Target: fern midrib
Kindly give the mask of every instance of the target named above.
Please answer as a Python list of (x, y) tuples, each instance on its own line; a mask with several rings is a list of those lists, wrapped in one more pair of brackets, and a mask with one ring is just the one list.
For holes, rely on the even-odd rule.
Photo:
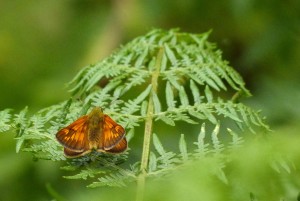
[(140, 168), (141, 172), (139, 176), (138, 175), (137, 186), (137, 191), (136, 200), (138, 201), (142, 201), (143, 199), (145, 184), (145, 179), (146, 179), (148, 163), (149, 159), (150, 147), (151, 137), (153, 125), (153, 117), (154, 105), (152, 95), (153, 93), (157, 93), (158, 82), (158, 78), (160, 73), (160, 69), (164, 52), (164, 51), (163, 47), (161, 47), (157, 55), (157, 59), (155, 65), (155, 69), (152, 73), (152, 77), (151, 82), (152, 86), (152, 90), (149, 97), (149, 102), (147, 110), (147, 116), (145, 122), (145, 129), (144, 134), (143, 149)]

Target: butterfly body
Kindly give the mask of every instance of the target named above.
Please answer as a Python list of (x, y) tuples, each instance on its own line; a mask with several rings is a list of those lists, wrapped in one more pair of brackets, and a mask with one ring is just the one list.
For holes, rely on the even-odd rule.
[(119, 153), (124, 151), (127, 147), (127, 142), (125, 136), (125, 129), (114, 121), (107, 115), (103, 113), (102, 109), (98, 107), (95, 107), (90, 114), (81, 117), (68, 126), (60, 130), (56, 135), (57, 140), (64, 146), (64, 152), (67, 157), (76, 157), (81, 156), (94, 150), (101, 152), (115, 153)]
[(90, 146), (91, 150), (92, 148), (97, 149), (97, 142), (101, 141), (100, 140), (101, 135), (98, 134), (101, 134), (103, 131), (103, 115), (102, 111), (99, 110), (99, 108), (95, 108), (88, 116), (88, 126), (89, 124), (88, 133), (88, 139)]

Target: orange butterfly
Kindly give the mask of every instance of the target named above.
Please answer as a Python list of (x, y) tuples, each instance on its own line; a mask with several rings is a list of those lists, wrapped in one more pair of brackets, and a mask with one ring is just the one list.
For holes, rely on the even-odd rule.
[(65, 156), (70, 158), (77, 157), (84, 155), (94, 150), (101, 152), (115, 153), (119, 153), (124, 151), (127, 147), (127, 142), (125, 136), (125, 129), (114, 121), (107, 115), (103, 113), (102, 109), (96, 106), (89, 114), (81, 117), (68, 126), (60, 130), (56, 135), (57, 140), (64, 146), (64, 152)]

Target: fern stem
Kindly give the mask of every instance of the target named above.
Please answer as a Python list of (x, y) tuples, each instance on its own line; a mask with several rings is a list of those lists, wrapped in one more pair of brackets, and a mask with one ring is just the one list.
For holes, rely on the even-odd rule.
[(157, 94), (158, 79), (160, 71), (161, 63), (163, 57), (164, 51), (163, 47), (161, 47), (158, 53), (157, 58), (155, 65), (155, 69), (152, 73), (152, 77), (151, 81), (152, 87), (152, 92), (149, 97), (149, 102), (147, 110), (147, 117), (145, 121), (144, 139), (143, 144), (143, 149), (140, 168), (141, 172), (137, 180), (137, 188), (136, 201), (142, 201), (144, 197), (145, 182), (146, 178), (150, 149), (151, 137), (153, 125), (153, 113), (154, 109), (153, 98), (153, 93)]

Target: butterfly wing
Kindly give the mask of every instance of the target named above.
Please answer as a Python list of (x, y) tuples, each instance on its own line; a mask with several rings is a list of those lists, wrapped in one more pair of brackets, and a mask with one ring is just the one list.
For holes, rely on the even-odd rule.
[(103, 115), (103, 128), (102, 133), (99, 144), (98, 149), (107, 151), (110, 152), (107, 150), (112, 150), (113, 153), (113, 148), (116, 147), (115, 149), (114, 149), (117, 154), (118, 152), (117, 150), (121, 150), (119, 152), (124, 151), (127, 147), (127, 142), (125, 138), (124, 139), (125, 133), (126, 133), (124, 128), (111, 119), (108, 115)]
[(88, 124), (87, 119), (88, 121), (88, 116), (82, 116), (74, 122), (68, 126), (60, 130), (56, 135), (57, 140), (65, 147), (65, 154), (68, 155), (75, 155), (70, 152), (74, 152), (80, 154), (85, 151), (89, 149), (87, 142)]
[(120, 153), (126, 150), (127, 148), (127, 142), (125, 138), (123, 138), (118, 144), (111, 149), (110, 149), (105, 152), (114, 153)]
[(82, 156), (90, 152), (91, 152), (91, 150), (81, 151), (83, 152), (73, 151), (65, 147), (64, 148), (64, 152), (65, 156), (69, 158), (73, 158), (77, 157)]

